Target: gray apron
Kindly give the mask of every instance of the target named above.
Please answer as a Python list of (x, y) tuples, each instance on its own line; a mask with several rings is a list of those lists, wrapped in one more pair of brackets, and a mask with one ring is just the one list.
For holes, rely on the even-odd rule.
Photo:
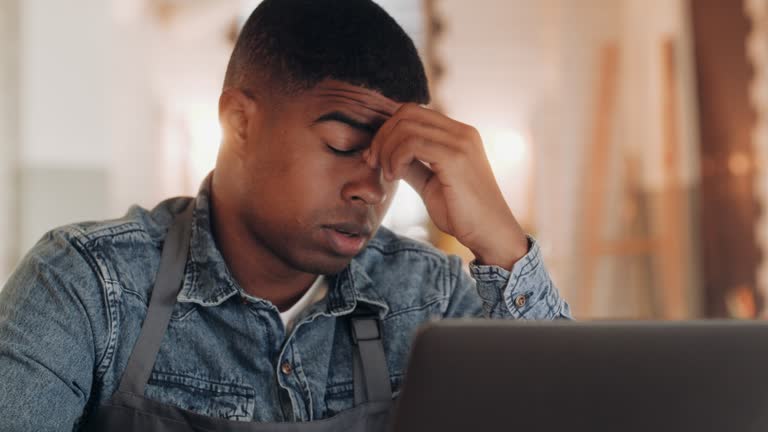
[(208, 417), (176, 407), (147, 399), (144, 394), (161, 342), (167, 328), (183, 279), (191, 232), (191, 222), (194, 203), (194, 199), (184, 211), (175, 218), (164, 243), (159, 269), (146, 318), (117, 391), (89, 417), (84, 432), (134, 432), (221, 431), (254, 432), (272, 431), (283, 432), (321, 432), (338, 431), (361, 432), (385, 431), (388, 427), (392, 398), (389, 376), (380, 333), (381, 326), (377, 316), (354, 314), (348, 319), (354, 345), (353, 366), (355, 407), (328, 419), (306, 422), (268, 423), (253, 423)]

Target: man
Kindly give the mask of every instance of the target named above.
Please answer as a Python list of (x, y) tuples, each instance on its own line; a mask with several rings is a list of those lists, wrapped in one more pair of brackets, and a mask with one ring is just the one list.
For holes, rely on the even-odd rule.
[[(570, 313), (543, 266), (538, 245), (524, 234), (502, 197), (475, 129), (427, 108), (429, 96), (423, 67), (411, 40), (382, 9), (369, 0), (265, 0), (244, 25), (231, 58), (220, 100), (220, 120), (224, 135), (215, 168), (195, 198), (171, 198), (149, 211), (134, 206), (121, 220), (73, 225), (50, 231), (23, 259), (0, 296), (0, 431), (69, 430), (93, 423), (117, 430), (161, 430), (160, 421), (208, 430), (234, 429), (234, 424), (274, 422), (308, 422), (329, 418), (360, 424), (348, 411), (365, 418), (385, 410), (364, 408), (374, 390), (368, 376), (384, 372), (387, 399), (396, 396), (404, 373), (411, 340), (418, 326), (430, 319), (471, 316), (534, 319), (568, 318)], [(477, 257), (465, 274), (457, 257), (447, 257), (430, 246), (396, 236), (379, 225), (402, 178), (420, 193), (435, 224), (467, 246)], [(384, 365), (373, 371), (365, 357), (381, 346)], [(160, 290), (167, 286), (173, 295), (164, 307)], [(133, 370), (143, 369), (147, 375), (136, 385)], [(358, 356), (362, 356), (364, 380), (357, 375)], [(352, 316), (377, 326), (359, 328)], [(358, 388), (369, 396), (361, 403)], [(373, 337), (361, 335), (373, 327)]]

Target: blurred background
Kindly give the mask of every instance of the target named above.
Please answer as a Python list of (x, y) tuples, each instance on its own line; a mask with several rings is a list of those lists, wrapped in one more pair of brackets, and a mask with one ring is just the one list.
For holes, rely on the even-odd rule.
[[(414, 38), (429, 71), (436, 109), (479, 129), (498, 180), (518, 220), (540, 241), (550, 273), (579, 318), (667, 319), (764, 316), (768, 285), (768, 56), (768, 0), (378, 0)], [(72, 222), (119, 217), (134, 203), (150, 208), (166, 197), (193, 194), (213, 164), (220, 138), (217, 101), (227, 61), (239, 28), (258, 0), (0, 0), (0, 287), (24, 253), (50, 228)], [(418, 196), (403, 184), (385, 223), (395, 230), (471, 259), (466, 250), (431, 226)]]

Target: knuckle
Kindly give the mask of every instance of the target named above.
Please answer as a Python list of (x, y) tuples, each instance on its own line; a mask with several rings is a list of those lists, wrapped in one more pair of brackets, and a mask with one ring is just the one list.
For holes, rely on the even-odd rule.
[(418, 108), (418, 105), (414, 103), (410, 102), (404, 104), (401, 108), (401, 112), (405, 114), (409, 114), (411, 113)]
[(410, 135), (421, 135), (421, 129), (422, 125), (418, 121), (412, 120), (404, 120), (403, 131)]
[(480, 138), (480, 134), (478, 130), (474, 127), (469, 125), (462, 125), (462, 134), (465, 140), (472, 143), (476, 143)]
[(393, 126), (391, 130), (390, 136), (398, 136), (408, 132), (408, 122), (410, 122), (406, 119), (398, 119), (394, 125)]

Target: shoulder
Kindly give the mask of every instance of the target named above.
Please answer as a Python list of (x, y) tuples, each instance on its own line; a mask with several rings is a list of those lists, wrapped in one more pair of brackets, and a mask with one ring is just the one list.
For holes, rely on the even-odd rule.
[(75, 223), (55, 228), (46, 233), (29, 251), (18, 267), (16, 272), (25, 272), (44, 276), (60, 274), (65, 276), (63, 282), (85, 282), (89, 279), (102, 285), (118, 279), (117, 271), (128, 272), (139, 264), (142, 260), (159, 251), (171, 220), (176, 211), (188, 202), (189, 198), (174, 198), (163, 202), (150, 211), (137, 206), (132, 206), (123, 217), (110, 220)]
[(161, 244), (174, 216), (189, 202), (190, 198), (186, 197), (180, 197), (166, 200), (157, 205), (154, 209), (148, 210), (138, 206), (131, 206), (124, 216), (116, 219), (93, 222), (84, 222), (62, 226), (51, 231), (48, 236), (62, 237), (88, 248), (97, 248), (102, 245), (114, 242), (121, 242), (126, 239), (149, 243)]

